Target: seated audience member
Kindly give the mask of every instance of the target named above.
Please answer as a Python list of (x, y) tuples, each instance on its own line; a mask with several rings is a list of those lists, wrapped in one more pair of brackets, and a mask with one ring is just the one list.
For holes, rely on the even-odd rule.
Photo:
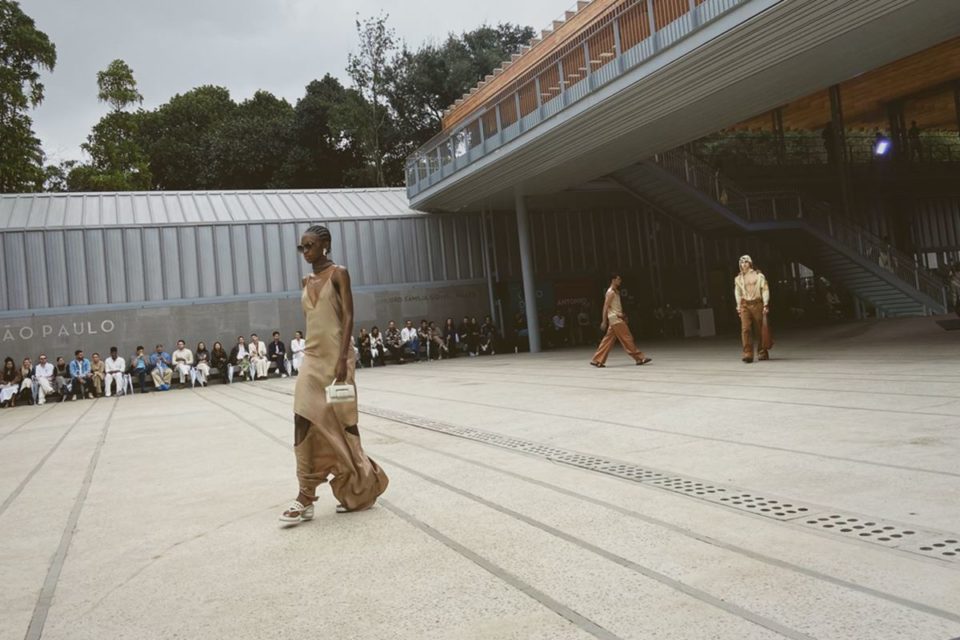
[(460, 341), (460, 337), (453, 318), (447, 318), (443, 330), (443, 343), (444, 347), (443, 354), (449, 357), (455, 357)]
[(191, 350), (186, 347), (185, 342), (183, 339), (177, 341), (177, 349), (173, 352), (172, 357), (173, 368), (179, 373), (180, 389), (185, 388), (187, 379), (191, 379), (194, 362), (194, 356)]
[(70, 363), (69, 368), (71, 379), (72, 399), (76, 401), (78, 394), (81, 399), (92, 397), (92, 378), (91, 365), (90, 361), (85, 358), (82, 350), (75, 351), (75, 357)]
[(271, 366), (275, 367), (279, 376), (283, 378), (287, 377), (290, 373), (290, 364), (286, 357), (286, 348), (278, 331), (274, 331), (272, 335), (273, 341), (267, 346), (268, 368)]
[(22, 380), (19, 369), (17, 368), (13, 359), (9, 356), (4, 359), (4, 366), (0, 378), (0, 407), (13, 407), (16, 403), (16, 397), (19, 391)]
[(471, 354), (468, 344), (469, 334), (469, 318), (465, 315), (461, 322), (457, 327), (458, 343), (458, 352)]
[(115, 386), (117, 396), (123, 395), (126, 391), (124, 383), (124, 375), (126, 368), (126, 364), (123, 358), (118, 356), (118, 348), (114, 346), (110, 348), (110, 356), (104, 361), (105, 365), (105, 382), (104, 380), (105, 397), (111, 397), (111, 386)]
[(370, 332), (370, 352), (373, 366), (377, 366), (378, 363), (381, 367), (385, 365), (385, 348), (382, 334), (377, 326), (373, 326)]
[(40, 354), (38, 364), (34, 367), (35, 391), (38, 405), (45, 404), (47, 395), (54, 393), (55, 386), (55, 368), (53, 364), (47, 361), (47, 356), (44, 354)]
[(173, 365), (171, 357), (168, 353), (163, 350), (163, 345), (159, 344), (155, 347), (155, 352), (150, 355), (151, 375), (155, 389), (161, 391), (169, 390), (172, 381), (173, 371)]
[(251, 376), (254, 381), (258, 377), (266, 379), (269, 365), (267, 357), (267, 352), (266, 345), (260, 341), (257, 334), (251, 334), (251, 340), (248, 345), (248, 349), (250, 360), (250, 366)]
[(232, 348), (228, 361), (227, 376), (227, 382), (232, 383), (235, 372), (240, 372), (242, 378), (250, 380), (250, 356), (243, 336), (238, 336), (236, 345)]
[(138, 378), (141, 393), (146, 393), (146, 378), (150, 370), (150, 362), (143, 346), (137, 346), (135, 355), (131, 356), (130, 372), (131, 376)]
[(203, 387), (207, 386), (210, 373), (210, 353), (206, 347), (204, 341), (199, 341), (194, 356), (194, 366), (191, 371), (191, 383), (193, 387), (198, 383)]
[(525, 314), (519, 312), (515, 315), (513, 328), (515, 337), (514, 348), (515, 352), (524, 351), (529, 350), (529, 332), (526, 319)]
[(576, 316), (577, 322), (577, 346), (592, 343), (593, 330), (592, 332), (590, 319), (586, 304), (583, 304)]
[(228, 383), (229, 356), (223, 347), (221, 342), (216, 341), (213, 346), (210, 356), (210, 366), (218, 370), (224, 383)]
[(54, 386), (55, 393), (59, 394), (61, 398), (61, 402), (65, 400), (70, 393), (71, 385), (69, 367), (63, 357), (57, 357), (56, 362), (54, 367), (55, 371)]
[(359, 359), (361, 367), (372, 367), (371, 341), (370, 336), (365, 328), (361, 328), (355, 344), (355, 348), (359, 355)]
[(436, 326), (435, 322), (431, 321), (429, 324), (430, 338), (433, 350), (435, 350), (437, 359), (442, 359), (444, 356), (449, 357), (449, 355), (444, 335), (440, 328)]
[(98, 353), (92, 353), (91, 372), (91, 380), (94, 392), (94, 397), (101, 397), (103, 394), (103, 389), (106, 376), (106, 369), (105, 364)]
[(404, 363), (403, 352), (403, 343), (400, 330), (396, 326), (395, 322), (392, 320), (388, 322), (388, 327), (383, 337), (383, 342), (385, 346), (386, 350), (394, 361), (400, 364)]
[(484, 321), (479, 330), (480, 337), (478, 351), (480, 355), (495, 355), (495, 344), (497, 336), (496, 328), (490, 316), (487, 316)]
[(431, 325), (424, 318), (421, 322), (417, 333), (419, 344), (425, 351), (428, 360), (436, 357), (436, 347), (433, 346)]
[(558, 308), (555, 312), (551, 320), (551, 327), (553, 335), (552, 341), (555, 346), (565, 345), (567, 342), (566, 318), (562, 310)]
[(305, 342), (301, 331), (296, 331), (295, 336), (290, 345), (292, 357), (290, 361), (291, 367), (293, 372), (299, 372), (304, 358)]
[(25, 358), (22, 363), (20, 370), (20, 375), (21, 379), (20, 386), (18, 393), (18, 401), (30, 405), (34, 405), (34, 378), (34, 368), (30, 358)]
[(403, 329), (401, 329), (401, 344), (403, 349), (413, 354), (414, 360), (419, 361), (419, 348), (420, 344), (418, 331), (413, 325), (412, 320), (407, 320)]
[(469, 355), (474, 357), (478, 355), (480, 338), (480, 326), (476, 318), (472, 316), (466, 324), (464, 340), (466, 344), (466, 349)]

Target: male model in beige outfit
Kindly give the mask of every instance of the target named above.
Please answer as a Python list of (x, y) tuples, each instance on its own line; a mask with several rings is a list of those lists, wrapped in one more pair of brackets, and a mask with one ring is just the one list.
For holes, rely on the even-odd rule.
[(744, 363), (752, 363), (754, 359), (753, 343), (755, 337), (758, 342), (759, 360), (769, 360), (768, 350), (770, 346), (763, 338), (763, 331), (769, 309), (769, 288), (765, 276), (754, 268), (752, 258), (748, 255), (743, 255), (739, 261), (740, 274), (735, 278), (735, 296), (737, 312), (741, 319), (742, 359)]
[(597, 350), (590, 363), (594, 367), (603, 368), (615, 341), (619, 341), (626, 351), (635, 361), (637, 365), (642, 365), (652, 361), (636, 348), (632, 335), (626, 322), (627, 318), (623, 312), (619, 290), (622, 282), (620, 274), (614, 274), (611, 278), (610, 286), (606, 293), (602, 314), (601, 330), (606, 332)]

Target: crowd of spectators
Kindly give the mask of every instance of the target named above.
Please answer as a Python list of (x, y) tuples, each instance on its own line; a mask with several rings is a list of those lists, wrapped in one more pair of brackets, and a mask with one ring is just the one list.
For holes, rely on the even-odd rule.
[(257, 334), (252, 334), (248, 342), (244, 336), (238, 336), (229, 351), (217, 340), (209, 349), (202, 340), (192, 351), (183, 340), (178, 340), (171, 354), (160, 343), (148, 354), (144, 346), (138, 346), (128, 360), (120, 356), (117, 347), (111, 347), (107, 359), (95, 351), (88, 360), (83, 349), (77, 349), (69, 363), (60, 355), (51, 363), (45, 354), (40, 354), (36, 364), (28, 357), (18, 366), (12, 357), (6, 356), (0, 378), (0, 409), (23, 405), (44, 405), (49, 396), (57, 396), (61, 402), (133, 393), (136, 386), (142, 394), (152, 390), (166, 391), (177, 385), (181, 388), (205, 387), (216, 374), (226, 385), (241, 380), (251, 381), (268, 378), (273, 373), (281, 378), (296, 374), (302, 364), (305, 342), (302, 333), (298, 331), (289, 346), (281, 340), (280, 332), (274, 332), (269, 343), (262, 342)]

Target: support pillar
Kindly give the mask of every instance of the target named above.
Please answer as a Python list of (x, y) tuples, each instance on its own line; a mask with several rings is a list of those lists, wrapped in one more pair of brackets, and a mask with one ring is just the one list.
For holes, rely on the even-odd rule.
[(778, 164), (784, 164), (786, 153), (785, 134), (783, 122), (783, 112), (782, 108), (777, 108), (771, 112), (772, 118), (772, 125), (775, 143), (775, 150)]
[(493, 266), (490, 257), (490, 234), (488, 224), (489, 221), (488, 214), (485, 210), (481, 212), (480, 224), (481, 222), (481, 234), (483, 257), (483, 265), (487, 281), (490, 310), (491, 319), (496, 317), (496, 307), (494, 291), (494, 279)]
[(843, 209), (848, 220), (852, 218), (851, 188), (849, 182), (849, 164), (847, 160), (847, 154), (846, 133), (842, 107), (842, 101), (839, 85), (832, 85), (829, 90), (831, 113), (832, 143), (835, 163), (834, 167), (839, 181)]
[(960, 81), (956, 81), (954, 85), (954, 96), (955, 108), (958, 131), (958, 136), (960, 136)]
[(515, 194), (515, 203), (524, 297), (530, 352), (537, 353), (541, 351), (539, 326), (534, 269), (528, 212), (524, 197), (518, 190)]

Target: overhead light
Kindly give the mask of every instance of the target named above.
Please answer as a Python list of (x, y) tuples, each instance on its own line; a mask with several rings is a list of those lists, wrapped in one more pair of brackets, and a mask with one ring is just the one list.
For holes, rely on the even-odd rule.
[(891, 146), (890, 140), (884, 137), (881, 137), (877, 139), (874, 147), (874, 151), (875, 155), (879, 156), (883, 156), (887, 154), (890, 150)]

